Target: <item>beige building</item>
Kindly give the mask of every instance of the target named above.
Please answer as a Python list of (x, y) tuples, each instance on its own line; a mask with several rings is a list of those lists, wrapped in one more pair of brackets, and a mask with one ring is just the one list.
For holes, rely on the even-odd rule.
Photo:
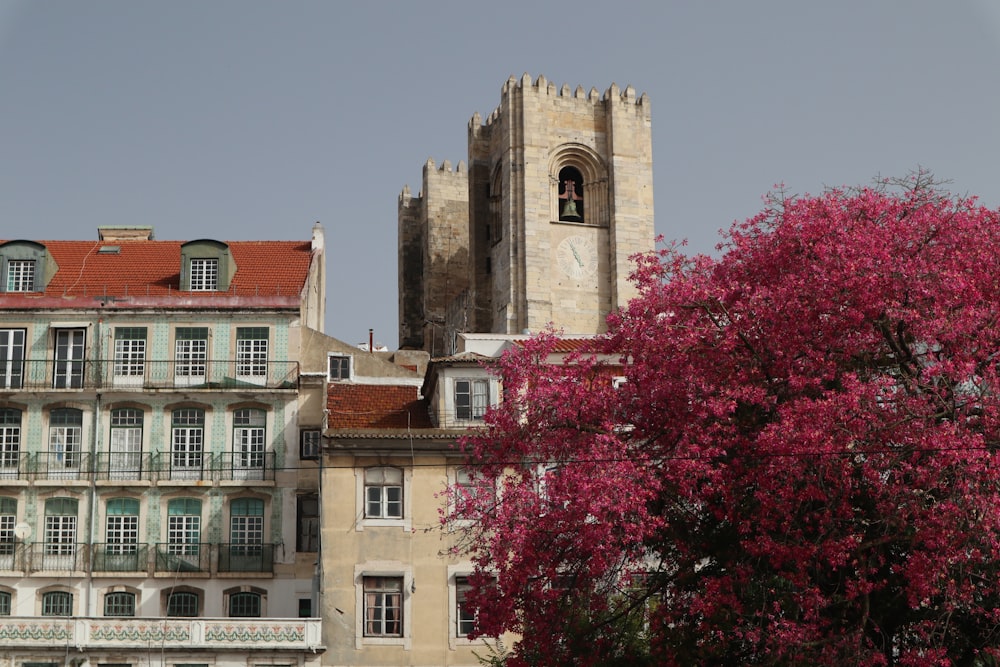
[(330, 352), (322, 478), (322, 615), (324, 622), (325, 665), (476, 665), (491, 652), (486, 643), (467, 638), (476, 620), (462, 600), (471, 564), (448, 552), (462, 536), (461, 527), (441, 524), (445, 487), (469, 480), (456, 440), (482, 423), (487, 408), (502, 399), (502, 383), (489, 372), (489, 363), (529, 332), (552, 324), (566, 333), (559, 354), (571, 352), (605, 329), (605, 318), (635, 293), (627, 280), (630, 255), (653, 249), (652, 165), (649, 100), (613, 85), (602, 95), (525, 77), (504, 83), (499, 107), (484, 120), (477, 113), (469, 123), (469, 163), (424, 164), (421, 192), (415, 197), (405, 188), (399, 199), (399, 306), (401, 351), (390, 355), (345, 348)]

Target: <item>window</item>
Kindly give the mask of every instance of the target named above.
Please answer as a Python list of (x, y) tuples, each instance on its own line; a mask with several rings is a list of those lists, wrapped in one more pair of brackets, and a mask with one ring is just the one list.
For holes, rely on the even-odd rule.
[(71, 616), (73, 609), (73, 596), (71, 593), (60, 591), (45, 592), (42, 596), (42, 616)]
[(300, 431), (300, 451), (299, 458), (302, 460), (316, 460), (319, 458), (321, 446), (321, 431), (318, 429), (304, 429)]
[(388, 467), (365, 469), (365, 518), (401, 519), (403, 515), (403, 477), (401, 469)]
[(104, 616), (109, 617), (130, 617), (135, 616), (136, 600), (135, 594), (130, 592), (110, 592), (105, 595), (104, 602)]
[(328, 360), (329, 373), (328, 376), (330, 381), (346, 380), (350, 380), (350, 363), (351, 359), (349, 356), (337, 355), (329, 355)]
[(106, 541), (108, 554), (136, 554), (138, 544), (139, 506), (139, 500), (128, 498), (115, 498), (107, 501), (106, 512)]
[(195, 557), (199, 556), (200, 546), (201, 502), (192, 498), (171, 499), (168, 504), (168, 541), (167, 550), (169, 554)]
[(264, 502), (258, 499), (246, 498), (239, 498), (232, 501), (230, 509), (230, 544), (220, 546), (218, 568), (220, 572), (273, 572), (272, 544), (264, 545)]
[(82, 458), (82, 411), (70, 408), (60, 408), (51, 410), (49, 418), (49, 442), (47, 455), (48, 459), (47, 464), (49, 479), (76, 479), (80, 477)]
[(298, 618), (312, 618), (312, 600), (309, 598), (298, 598)]
[(261, 601), (262, 597), (259, 593), (253, 592), (238, 592), (229, 594), (228, 603), (228, 617), (261, 617)]
[(258, 383), (267, 377), (268, 347), (269, 331), (267, 327), (237, 327), (236, 373), (237, 377), (244, 380)]
[(218, 285), (219, 265), (218, 259), (190, 259), (190, 287), (191, 291), (215, 291)]
[(143, 411), (135, 408), (119, 408), (111, 411), (111, 419), (108, 467), (108, 478), (119, 480), (140, 480), (142, 452)]
[(403, 629), (402, 622), (402, 603), (403, 577), (365, 576), (364, 581), (364, 637), (401, 637)]
[(55, 331), (53, 381), (53, 388), (81, 388), (83, 384), (84, 367), (85, 329), (58, 329)]
[(462, 420), (482, 419), (489, 404), (489, 379), (479, 380), (455, 380), (455, 407), (457, 419)]
[(265, 435), (266, 415), (265, 410), (250, 408), (236, 410), (234, 414), (233, 455), (232, 463), (233, 479), (264, 480), (265, 442)]
[(75, 570), (75, 563), (77, 528), (77, 515), (78, 501), (71, 498), (51, 498), (45, 501), (43, 564), (45, 570)]
[(166, 616), (171, 617), (195, 617), (199, 616), (200, 597), (199, 593), (187, 591), (167, 591)]
[(170, 461), (170, 479), (201, 479), (202, 475), (204, 451), (204, 433), (205, 417), (203, 409), (185, 408), (172, 411), (172, 431)]
[(0, 616), (10, 616), (12, 612), (12, 593), (5, 591), (0, 591)]
[(297, 523), (298, 527), (296, 543), (296, 552), (318, 552), (319, 542), (319, 498), (317, 494), (305, 494), (297, 496)]
[(456, 600), (456, 609), (455, 613), (456, 623), (456, 637), (467, 637), (475, 628), (475, 624), (476, 618), (475, 611), (466, 600), (466, 594), (472, 589), (467, 577), (463, 576), (455, 576)]
[(175, 362), (174, 367), (175, 381), (181, 384), (200, 384), (205, 382), (207, 366), (208, 332), (208, 327), (186, 327), (177, 329), (175, 333)]
[(7, 262), (6, 292), (30, 292), (34, 290), (35, 268), (35, 260), (11, 260)]
[(11, 389), (21, 388), (23, 383), (26, 329), (0, 329), (0, 388)]
[(3, 497), (0, 500), (0, 563), (3, 563), (2, 569), (13, 570), (13, 563), (12, 559), (7, 557), (13, 556), (15, 549), (15, 535), (14, 530), (16, 523), (17, 502), (15, 498)]
[(139, 384), (145, 372), (146, 338), (147, 329), (143, 327), (116, 327), (114, 335), (115, 339), (114, 355), (114, 374), (116, 384)]
[(21, 411), (13, 408), (0, 409), (0, 478), (17, 479), (19, 472), (21, 424)]

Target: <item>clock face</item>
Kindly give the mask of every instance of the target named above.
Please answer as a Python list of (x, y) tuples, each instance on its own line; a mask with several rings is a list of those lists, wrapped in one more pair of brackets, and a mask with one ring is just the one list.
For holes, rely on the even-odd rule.
[(557, 247), (556, 253), (558, 266), (569, 278), (578, 279), (593, 275), (597, 269), (597, 250), (592, 240), (584, 236), (572, 235), (562, 240)]

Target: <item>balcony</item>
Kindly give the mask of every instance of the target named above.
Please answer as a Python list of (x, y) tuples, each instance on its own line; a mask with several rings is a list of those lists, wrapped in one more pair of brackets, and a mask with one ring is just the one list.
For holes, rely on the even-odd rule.
[(55, 362), (51, 360), (27, 360), (10, 362), (17, 370), (0, 375), (0, 390), (36, 391), (65, 389), (70, 390), (91, 389), (137, 391), (164, 389), (203, 390), (245, 390), (249, 388), (284, 389), (296, 389), (298, 381), (298, 363), (294, 361), (248, 362), (185, 359), (187, 360), (131, 360), (124, 369), (120, 363), (117, 372), (115, 360), (75, 360)]
[(101, 452), (95, 455), (89, 452), (65, 451), (22, 452), (9, 450), (0, 452), (0, 487), (11, 480), (36, 481), (89, 481), (92, 475), (98, 481), (137, 482), (168, 482), (273, 481), (275, 477), (275, 452), (247, 448), (217, 452), (182, 453), (164, 452)]
[(118, 544), (96, 543), (91, 546), (92, 558), (92, 571), (96, 573), (102, 572), (127, 573), (146, 573), (149, 568), (149, 545), (136, 543), (126, 544)]
[(33, 543), (26, 546), (28, 557), (28, 572), (86, 572), (89, 568), (89, 545), (85, 543), (60, 542), (56, 543)]
[(271, 544), (218, 544), (218, 572), (261, 572), (272, 573), (274, 564), (273, 555), (275, 546)]
[(201, 651), (236, 651), (247, 652), (284, 650), (322, 652), (320, 619), (210, 618), (68, 618), (6, 617), (0, 628), (0, 645), (7, 654), (12, 649), (66, 647), (81, 651), (112, 648), (122, 650), (147, 651), (149, 647)]
[(211, 543), (156, 543), (156, 571), (170, 573), (177, 575), (182, 574), (207, 573), (211, 572)]

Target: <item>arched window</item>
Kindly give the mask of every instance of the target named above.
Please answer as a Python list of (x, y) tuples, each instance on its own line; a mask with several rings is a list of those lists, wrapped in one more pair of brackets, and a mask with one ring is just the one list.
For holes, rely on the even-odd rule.
[(227, 612), (229, 617), (260, 617), (262, 613), (263, 601), (264, 597), (258, 589), (250, 590), (233, 589), (227, 592)]
[(130, 617), (135, 616), (136, 602), (136, 597), (135, 593), (122, 591), (107, 592), (104, 599), (104, 616), (109, 617)]
[(137, 564), (133, 562), (138, 551), (139, 507), (139, 501), (131, 498), (114, 498), (107, 501), (106, 508), (106, 539), (105, 552), (109, 560), (118, 561), (113, 563), (108, 562), (104, 565), (118, 565), (117, 571), (135, 571)]
[(200, 610), (201, 592), (194, 589), (175, 589), (164, 591), (165, 603), (165, 615), (169, 617), (196, 617), (200, 615)]
[(51, 498), (45, 501), (44, 534), (44, 567), (48, 570), (76, 570), (77, 513), (78, 509), (78, 502), (75, 498)]
[(177, 568), (187, 570), (190, 566), (200, 570), (201, 508), (201, 501), (191, 498), (171, 499), (168, 504), (167, 531), (167, 553), (172, 556), (178, 557)]
[(140, 480), (141, 470), (143, 417), (143, 410), (135, 408), (120, 408), (111, 411), (110, 447), (108, 478), (122, 480)]
[(559, 221), (584, 222), (584, 184), (582, 175), (579, 169), (569, 166), (561, 169), (558, 176), (559, 184), (558, 188), (559, 206)]
[(72, 593), (61, 591), (50, 591), (42, 594), (42, 601), (41, 616), (71, 616), (73, 612), (73, 597)]

